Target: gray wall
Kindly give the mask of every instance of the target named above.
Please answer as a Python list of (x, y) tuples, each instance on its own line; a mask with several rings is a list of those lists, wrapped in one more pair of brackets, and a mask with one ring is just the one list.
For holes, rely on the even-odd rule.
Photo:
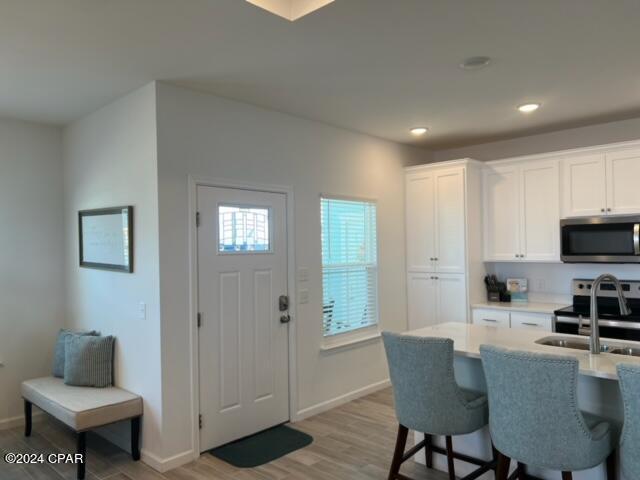
[(61, 140), (61, 132), (58, 128), (14, 120), (0, 119), (0, 226), (0, 341), (0, 361), (5, 364), (0, 369), (0, 429), (22, 424), (22, 402), (20, 396), (20, 384), (23, 380), (49, 375), (51, 371), (53, 347), (57, 332), (64, 321), (63, 234), (63, 186)]
[(585, 147), (632, 140), (640, 139), (640, 118), (607, 123), (571, 129), (495, 142), (434, 151), (433, 156), (433, 161), (442, 161), (468, 157), (483, 161), (487, 161), (516, 156), (535, 154), (574, 148)]

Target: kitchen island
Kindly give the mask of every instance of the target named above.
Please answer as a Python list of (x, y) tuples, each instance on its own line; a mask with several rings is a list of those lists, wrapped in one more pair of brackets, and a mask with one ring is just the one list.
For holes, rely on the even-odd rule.
[[(445, 323), (407, 332), (406, 335), (451, 338), (454, 342), (455, 359), (454, 364), (456, 379), (461, 386), (479, 391), (487, 391), (480, 358), (479, 347), (484, 344), (495, 345), (510, 349), (538, 353), (556, 354), (575, 357), (579, 362), (578, 400), (581, 410), (609, 418), (622, 424), (624, 416), (623, 406), (617, 379), (616, 366), (621, 363), (640, 364), (640, 358), (606, 353), (591, 355), (588, 351), (538, 344), (539, 340), (550, 337), (586, 339), (582, 337), (542, 332), (538, 330), (515, 329), (457, 323)], [(477, 457), (489, 459), (491, 455), (488, 427), (476, 433), (454, 438), (454, 449)], [(575, 480), (605, 480), (606, 476), (603, 465), (590, 470), (573, 474)], [(538, 471), (528, 468), (528, 473), (544, 479), (559, 479), (559, 472)], [(456, 461), (456, 474), (463, 477), (475, 468), (467, 464)], [(434, 467), (446, 472), (446, 458), (437, 454), (434, 458)], [(601, 339), (603, 343), (620, 344), (618, 340)], [(495, 475), (491, 472), (479, 478), (486, 479), (493, 479)], [(417, 461), (424, 464), (424, 455), (414, 457)], [(422, 440), (422, 434), (416, 433), (417, 439)], [(640, 347), (639, 343), (623, 342)], [(438, 444), (443, 444), (443, 439), (438, 438)]]

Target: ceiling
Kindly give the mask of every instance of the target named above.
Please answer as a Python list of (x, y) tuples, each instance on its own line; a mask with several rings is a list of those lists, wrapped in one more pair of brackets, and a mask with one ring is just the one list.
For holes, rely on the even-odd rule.
[[(0, 115), (63, 125), (156, 78), (396, 141), (434, 148), (457, 146), (594, 123), (640, 116), (640, 3), (636, 0), (480, 0), (339, 0), (293, 23), (240, 0), (0, 0)], [(463, 58), (480, 55), (492, 56), (492, 65), (479, 71), (465, 71), (458, 67)], [(514, 107), (528, 101), (540, 101), (544, 106), (534, 114), (522, 115)], [(430, 134), (417, 140), (408, 133), (410, 126), (429, 126)]]

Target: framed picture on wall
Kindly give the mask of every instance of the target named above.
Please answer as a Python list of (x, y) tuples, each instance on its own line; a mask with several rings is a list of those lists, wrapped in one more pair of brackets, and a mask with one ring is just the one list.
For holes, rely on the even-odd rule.
[(133, 206), (128, 206), (99, 209), (78, 211), (79, 233), (79, 257), (80, 267), (133, 273)]

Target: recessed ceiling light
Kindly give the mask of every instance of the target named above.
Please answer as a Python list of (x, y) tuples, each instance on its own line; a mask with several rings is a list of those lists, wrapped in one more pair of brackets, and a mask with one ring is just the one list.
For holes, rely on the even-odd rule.
[(467, 70), (476, 70), (484, 68), (490, 65), (491, 61), (491, 58), (486, 56), (475, 56), (464, 60), (460, 65), (461, 68)]
[(535, 111), (540, 108), (541, 104), (537, 103), (528, 103), (517, 106), (518, 110), (523, 113), (530, 113)]
[(424, 127), (415, 127), (410, 130), (410, 133), (414, 136), (421, 136), (427, 133), (428, 132), (428, 128)]
[(294, 21), (327, 5), (335, 1), (336, 0), (245, 0), (250, 3), (266, 10), (274, 14), (285, 18), (291, 21)]

